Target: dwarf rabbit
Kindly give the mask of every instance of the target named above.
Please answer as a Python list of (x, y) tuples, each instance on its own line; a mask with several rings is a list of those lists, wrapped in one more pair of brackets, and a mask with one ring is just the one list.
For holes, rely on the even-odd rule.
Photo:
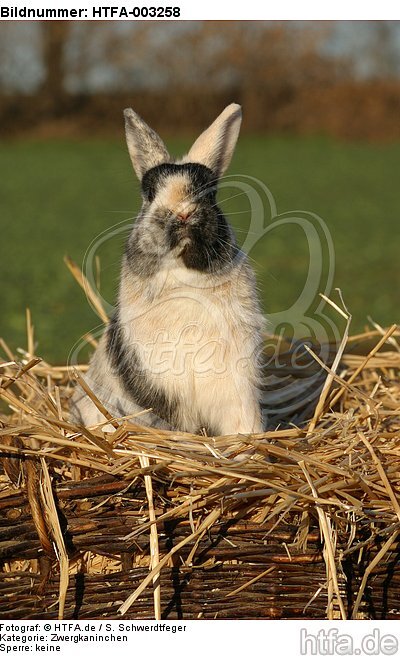
[[(216, 203), (217, 183), (229, 165), (238, 136), (241, 122), (241, 107), (231, 103), (200, 136), (181, 160), (173, 161), (160, 138), (132, 109), (125, 109), (126, 137), (132, 165), (140, 181), (143, 204), (127, 242), (123, 258), (117, 308), (92, 359), (86, 378), (87, 383), (106, 408), (116, 416), (132, 415), (146, 409), (135, 421), (149, 425), (195, 433), (205, 429), (209, 435), (217, 435), (262, 432), (260, 401), (260, 354), (264, 321), (257, 298), (254, 274), (245, 255), (238, 247), (232, 229)], [(104, 417), (81, 389), (77, 389), (72, 399), (72, 412), (76, 421), (88, 425), (104, 422)]]

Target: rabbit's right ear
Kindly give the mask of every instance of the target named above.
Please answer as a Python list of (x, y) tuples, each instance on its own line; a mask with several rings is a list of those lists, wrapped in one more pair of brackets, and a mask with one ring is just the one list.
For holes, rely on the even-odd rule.
[(153, 167), (165, 162), (170, 161), (170, 156), (164, 144), (156, 132), (151, 129), (139, 115), (129, 108), (124, 110), (126, 137), (128, 149), (132, 164), (137, 176), (141, 180), (146, 171)]
[(200, 163), (211, 169), (218, 178), (223, 175), (231, 160), (238, 137), (241, 123), (242, 115), (241, 108), (237, 103), (232, 103), (226, 107), (222, 113), (217, 118), (197, 139), (183, 160)]

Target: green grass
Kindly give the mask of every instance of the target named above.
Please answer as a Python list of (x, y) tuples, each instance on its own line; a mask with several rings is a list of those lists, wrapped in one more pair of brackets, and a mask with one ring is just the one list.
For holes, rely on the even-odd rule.
[[(91, 241), (103, 231), (135, 214), (139, 201), (138, 186), (132, 173), (121, 134), (121, 141), (27, 142), (3, 143), (0, 152), (1, 184), (0, 188), (2, 245), (0, 264), (1, 290), (0, 334), (14, 348), (25, 345), (25, 307), (31, 307), (39, 353), (53, 362), (64, 362), (75, 342), (86, 332), (100, 323), (63, 263), (63, 255), (68, 254), (80, 264)], [(382, 145), (340, 143), (321, 138), (289, 138), (241, 137), (230, 172), (253, 176), (267, 184), (274, 197), (278, 212), (292, 218), (310, 211), (322, 217), (332, 236), (336, 255), (334, 286), (340, 287), (353, 317), (353, 331), (362, 329), (369, 314), (381, 325), (399, 321), (399, 192), (400, 144)], [(258, 274), (265, 311), (274, 316), (292, 306), (304, 285), (309, 258), (307, 241), (299, 226), (292, 223), (269, 232), (256, 243), (250, 254)], [(102, 294), (110, 304), (115, 299), (124, 232), (100, 246)], [(240, 241), (244, 238), (249, 221), (249, 203), (245, 195), (228, 200), (228, 196), (239, 194), (237, 187), (222, 190), (223, 207), (230, 215)], [(297, 337), (301, 332), (302, 317), (288, 317), (288, 323), (295, 323)], [(168, 145), (177, 154), (188, 142), (179, 140)], [(308, 334), (311, 320), (304, 322), (304, 334)], [(312, 321), (315, 301), (307, 312)], [(322, 270), (326, 273), (328, 261), (325, 256)], [(270, 210), (266, 207), (265, 220), (268, 224)]]

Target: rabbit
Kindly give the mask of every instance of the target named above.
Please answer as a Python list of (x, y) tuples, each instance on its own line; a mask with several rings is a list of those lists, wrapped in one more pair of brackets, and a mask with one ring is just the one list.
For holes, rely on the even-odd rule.
[[(228, 167), (238, 138), (242, 115), (240, 106), (233, 103), (228, 106), (198, 138), (185, 156), (178, 161), (173, 161), (161, 139), (131, 108), (124, 111), (127, 145), (133, 168), (140, 182), (143, 204), (134, 224), (124, 251), (117, 306), (94, 354), (85, 377), (88, 384), (100, 401), (115, 417), (138, 415), (134, 421), (143, 425), (194, 433), (205, 430), (209, 436), (261, 433), (263, 429), (261, 413), (261, 369), (260, 358), (264, 320), (257, 297), (255, 276), (246, 256), (237, 245), (233, 231), (216, 202), (217, 183)], [(75, 421), (87, 426), (105, 422), (104, 416), (82, 389), (77, 388), (72, 398), (71, 409)]]

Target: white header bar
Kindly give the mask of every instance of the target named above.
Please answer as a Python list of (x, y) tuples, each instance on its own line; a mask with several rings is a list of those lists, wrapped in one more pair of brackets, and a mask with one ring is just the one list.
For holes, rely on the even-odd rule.
[(55, 20), (143, 20), (306, 20), (400, 20), (400, 3), (393, 0), (382, 0), (378, 3), (370, 0), (358, 3), (347, 0), (338, 0), (329, 3), (318, 0), (287, 0), (283, 2), (271, 2), (260, 0), (221, 0), (217, 1), (207, 0), (197, 2), (192, 0), (115, 0), (0, 0), (0, 20), (36, 20), (40, 19)]

